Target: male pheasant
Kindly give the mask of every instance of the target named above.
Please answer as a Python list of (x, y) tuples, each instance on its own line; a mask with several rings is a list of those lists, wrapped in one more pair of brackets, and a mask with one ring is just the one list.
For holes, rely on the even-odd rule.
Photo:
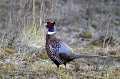
[(46, 24), (46, 26), (48, 29), (46, 36), (46, 51), (48, 55), (49, 58), (55, 63), (58, 68), (59, 68), (59, 65), (64, 64), (66, 68), (66, 64), (71, 61), (78, 58), (92, 58), (97, 57), (99, 56), (94, 56), (80, 55), (75, 54), (73, 50), (62, 40), (57, 37), (56, 34), (55, 22), (49, 22), (49, 20)]

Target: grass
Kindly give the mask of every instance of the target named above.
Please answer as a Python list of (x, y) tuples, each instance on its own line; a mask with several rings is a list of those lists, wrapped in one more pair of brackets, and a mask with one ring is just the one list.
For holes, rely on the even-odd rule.
[[(8, 1), (10, 0), (0, 1), (0, 78), (3, 79), (120, 79), (120, 60), (119, 56), (120, 52), (120, 42), (119, 35), (120, 27), (119, 29), (120, 21), (119, 23), (120, 11), (119, 0), (110, 1), (98, 0), (93, 1), (83, 0), (76, 0), (72, 1), (72, 0), (67, 1), (61, 0), (62, 1), (56, 0), (57, 1), (51, 0), (20, 0), (16, 1), (14, 0)], [(44, 28), (45, 19), (55, 20), (57, 28), (57, 35), (63, 38), (65, 42), (69, 44), (77, 53), (82, 54), (90, 55), (111, 56), (111, 57), (104, 59), (105, 58), (95, 59), (78, 59), (73, 61), (69, 64), (69, 68), (65, 70), (64, 66), (60, 66), (59, 70), (54, 64), (47, 56), (45, 49), (45, 26)]]
[(39, 57), (30, 53), (16, 53), (11, 55), (11, 53), (6, 53), (5, 52), (9, 52), (5, 50), (7, 49), (3, 50), (1, 50), (0, 61), (0, 77), (3, 78), (25, 78), (30, 79), (28, 78), (42, 79), (46, 78), (47, 79), (53, 78), (54, 79), (83, 79), (81, 78), (90, 79), (94, 78), (99, 79), (107, 79), (111, 78), (113, 79), (120, 78), (120, 72), (119, 65), (120, 63), (116, 61), (120, 61), (112, 58), (104, 59), (79, 59), (75, 60), (68, 64), (69, 65), (69, 69), (68, 67), (66, 71), (64, 67), (65, 66), (60, 66), (60, 68), (58, 69), (55, 64), (53, 64), (51, 60), (43, 57), (44, 56), (46, 57), (46, 55), (44, 55), (40, 54)]

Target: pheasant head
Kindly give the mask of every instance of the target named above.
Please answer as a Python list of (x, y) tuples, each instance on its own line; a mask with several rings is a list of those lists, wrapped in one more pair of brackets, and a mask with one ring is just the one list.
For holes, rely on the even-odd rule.
[(47, 35), (48, 34), (50, 34), (48, 35), (56, 33), (55, 22), (52, 22), (48, 21), (49, 22), (45, 22), (47, 23), (45, 24), (47, 29), (48, 29)]

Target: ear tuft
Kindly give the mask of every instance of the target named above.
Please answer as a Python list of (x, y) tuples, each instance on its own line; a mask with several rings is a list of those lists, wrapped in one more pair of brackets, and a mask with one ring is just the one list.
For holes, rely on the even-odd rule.
[(52, 23), (55, 25), (55, 22)]

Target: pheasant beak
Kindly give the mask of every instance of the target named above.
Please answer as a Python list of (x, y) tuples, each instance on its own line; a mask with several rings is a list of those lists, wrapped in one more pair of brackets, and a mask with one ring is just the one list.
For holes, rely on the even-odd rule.
[(47, 26), (47, 23), (45, 23), (44, 26)]

